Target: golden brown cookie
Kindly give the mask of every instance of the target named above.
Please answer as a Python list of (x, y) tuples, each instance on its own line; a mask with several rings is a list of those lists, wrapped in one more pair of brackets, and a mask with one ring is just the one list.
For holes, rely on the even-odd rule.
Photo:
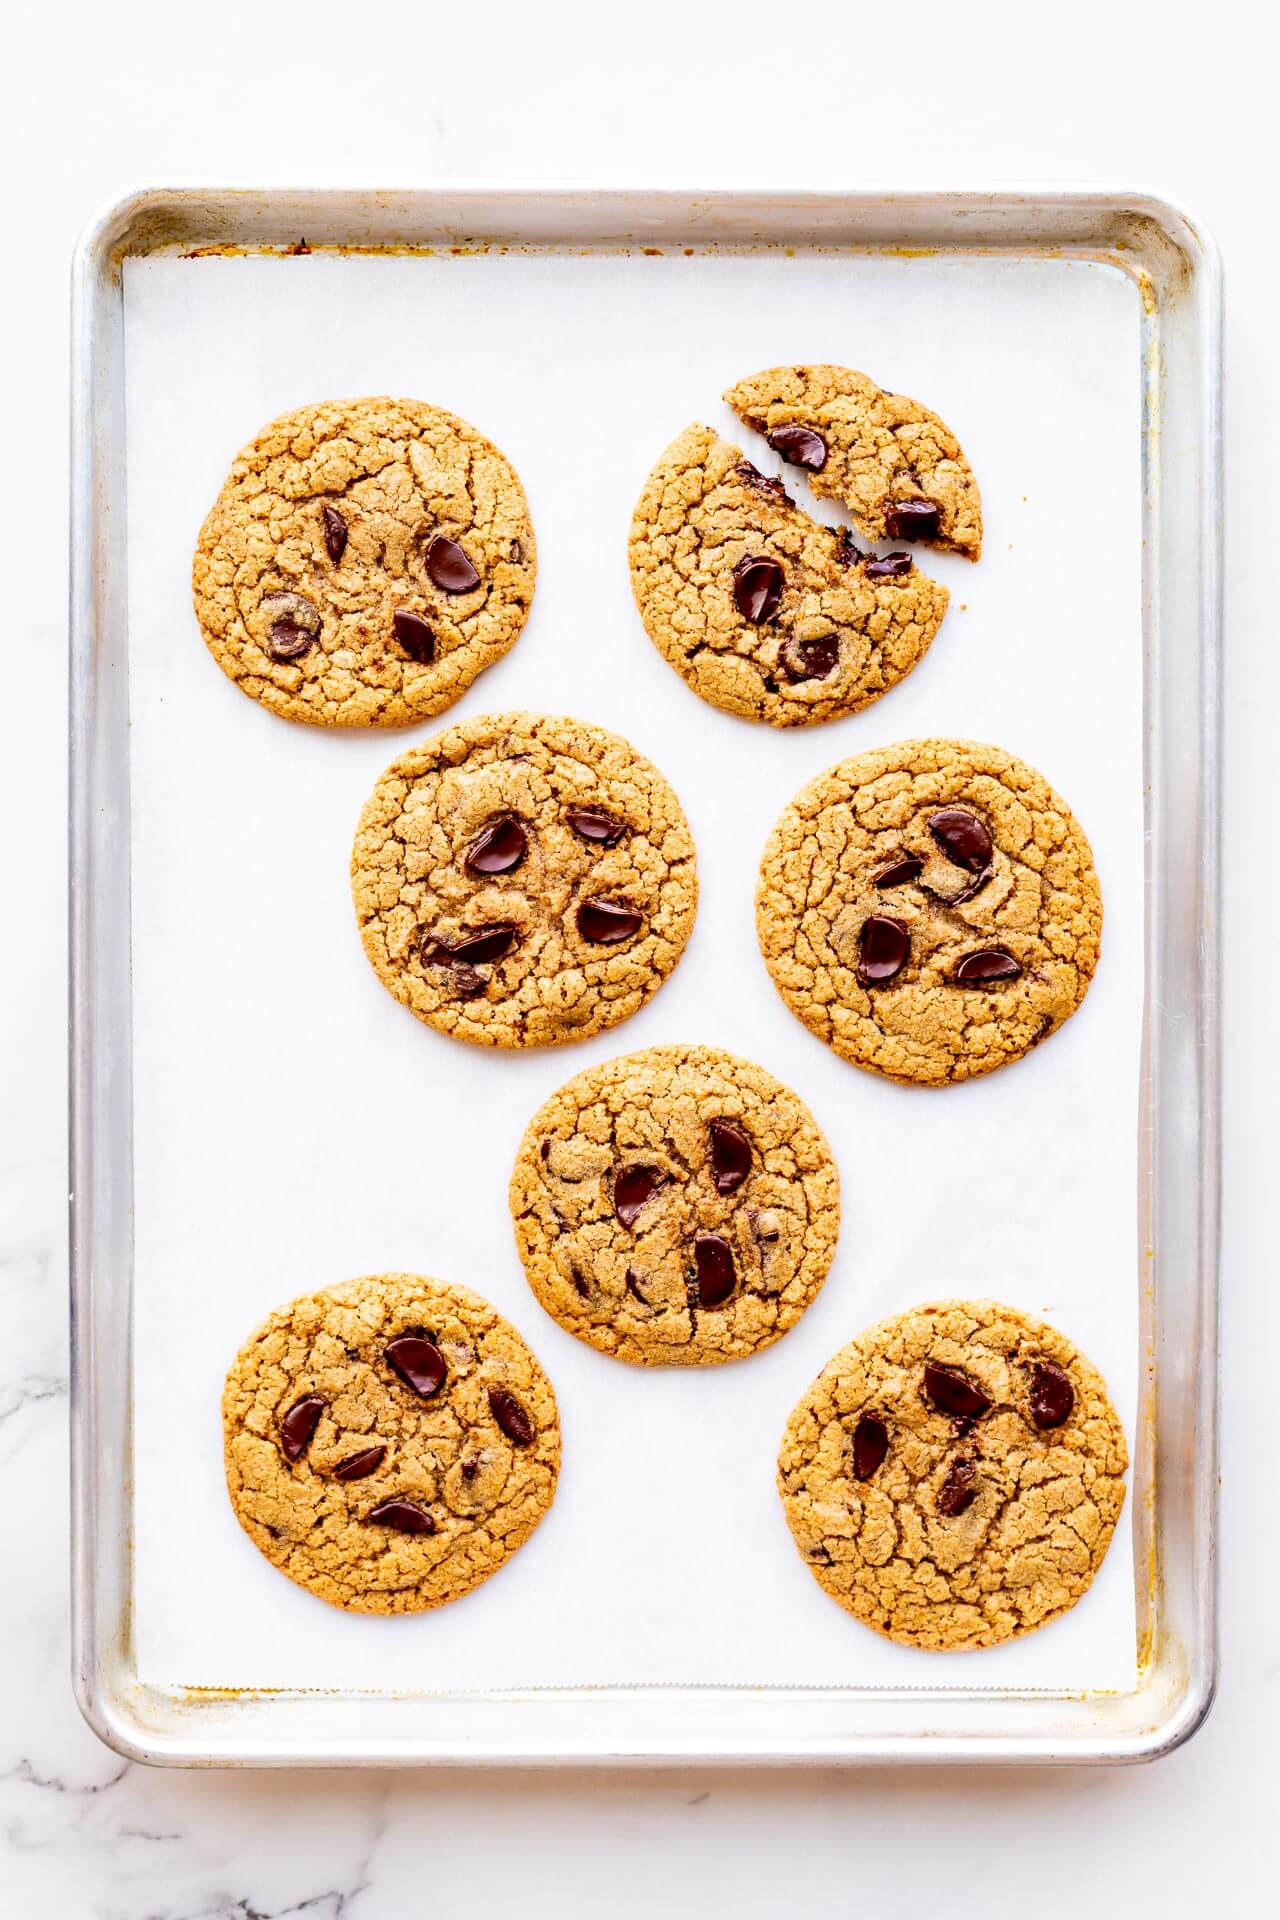
[(411, 1274), (382, 1274), (301, 1297), (275, 1311), (241, 1350), (228, 1375), (222, 1405), (228, 1490), (239, 1522), (271, 1564), (326, 1601), (352, 1611), (391, 1614), (426, 1610), (459, 1598), (491, 1575), (526, 1541), (552, 1503), (560, 1461), (560, 1432), (555, 1397), (542, 1368), (514, 1328), (484, 1298), (464, 1288)]
[(1050, 1326), (990, 1300), (929, 1304), (871, 1327), (839, 1352), (802, 1397), (788, 1421), (779, 1458), (778, 1483), (790, 1528), (807, 1565), (827, 1592), (864, 1624), (904, 1644), (935, 1650), (987, 1648), (1043, 1625), (1077, 1604), (1102, 1564), (1123, 1504), (1128, 1457), (1123, 1432), (1101, 1376), (1069, 1340)]
[(466, 422), (424, 402), (377, 397), (307, 406), (270, 423), (240, 454), (202, 528), (192, 568), (196, 615), (215, 660), (244, 692), (287, 719), (327, 726), (399, 726), (441, 712), (513, 645), (529, 613), (536, 570), (535, 542), (523, 490), (513, 467), (491, 442)]
[(646, 631), (666, 658), (701, 698), (736, 715), (784, 728), (807, 725), (857, 712), (905, 677), (928, 649), (946, 610), (948, 591), (919, 571), (905, 552), (882, 557), (861, 553), (846, 531), (819, 524), (794, 503), (778, 479), (767, 477), (709, 428), (695, 424), (672, 443), (651, 473), (633, 516), (629, 552), (633, 591)]
[(904, 741), (842, 762), (813, 780), (785, 809), (765, 846), (757, 895), (757, 934), (773, 980), (793, 1013), (846, 1060), (896, 1080), (932, 1086), (965, 1080), (1014, 1061), (1063, 1023), (1082, 1001), (1098, 961), (1102, 902), (1089, 843), (1067, 807), (1036, 771), (997, 748), (959, 740)]
[(693, 841), (679, 801), (659, 771), (622, 738), (580, 721), (519, 713), (483, 716), (456, 726), (401, 757), (381, 777), (361, 816), (351, 863), (354, 898), (365, 951), (385, 987), (421, 1019), (458, 1039), (501, 1047), (549, 1045), (589, 1037), (629, 1017), (654, 993), (677, 963), (693, 925), (697, 892)]
[(645, 1050), (587, 1070), (559, 1089), (530, 1121), (517, 1157), (509, 1192), (517, 1243), (531, 1287), (546, 1310), (576, 1337), (620, 1359), (639, 1365), (709, 1365), (743, 1357), (771, 1344), (794, 1325), (821, 1287), (833, 1257), (839, 1222), (838, 1174), (827, 1142), (801, 1100), (762, 1068), (714, 1048), (674, 1045)]
[(918, 540), (977, 559), (982, 546), (982, 512), (978, 486), (958, 441), (938, 415), (905, 396), (884, 391), (863, 373), (839, 366), (815, 364), (768, 369), (734, 385), (723, 398), (785, 460), (803, 470), (813, 493), (842, 501), (862, 533), (871, 540)]

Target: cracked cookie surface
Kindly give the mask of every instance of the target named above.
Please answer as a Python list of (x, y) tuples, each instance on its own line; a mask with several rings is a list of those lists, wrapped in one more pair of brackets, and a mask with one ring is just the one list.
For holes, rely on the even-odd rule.
[(977, 560), (982, 546), (982, 515), (979, 488), (957, 439), (938, 416), (908, 397), (883, 390), (865, 374), (841, 366), (812, 364), (768, 369), (732, 386), (723, 397), (749, 427), (764, 435), (780, 456), (803, 470), (813, 493), (842, 501), (867, 539), (920, 540)]
[(586, 1070), (555, 1092), (528, 1124), (512, 1174), (510, 1201), (521, 1260), (538, 1301), (566, 1330), (608, 1355), (639, 1365), (707, 1365), (738, 1359), (769, 1345), (792, 1327), (819, 1291), (832, 1261), (839, 1225), (839, 1182), (829, 1145), (802, 1101), (763, 1068), (717, 1049), (673, 1045), (645, 1050)]
[(1016, 1060), (1064, 1022), (1083, 1000), (1099, 958), (1102, 898), (1088, 840), (1064, 803), (1037, 772), (995, 746), (936, 739), (903, 742), (844, 761), (813, 780), (787, 807), (772, 831), (762, 859), (756, 906), (758, 937), (774, 983), (791, 1010), (845, 1060), (896, 1080), (932, 1086), (965, 1080)]
[(369, 1276), (299, 1298), (275, 1311), (240, 1351), (228, 1375), (222, 1403), (227, 1485), (238, 1521), (265, 1557), (292, 1579), (336, 1607), (389, 1615), (426, 1610), (459, 1598), (494, 1573), (528, 1538), (551, 1504), (561, 1458), (556, 1400), (541, 1366), (517, 1332), (489, 1303), (468, 1289), (412, 1274)]
[(697, 891), (693, 840), (677, 797), (658, 770), (620, 737), (577, 720), (517, 713), (484, 716), (458, 725), (404, 755), (383, 774), (363, 810), (352, 856), (353, 895), (365, 951), (384, 985), (421, 1020), (461, 1040), (502, 1047), (550, 1045), (589, 1037), (630, 1016), (654, 993), (677, 963), (693, 925)]
[(731, 713), (779, 727), (805, 726), (859, 711), (905, 677), (928, 649), (948, 605), (947, 590), (920, 572), (905, 553), (882, 559), (860, 553), (845, 531), (816, 522), (790, 499), (780, 481), (761, 474), (739, 449), (697, 424), (674, 441), (652, 471), (633, 515), (629, 551), (633, 593), (646, 630), (663, 655), (702, 699)]
[(530, 609), (536, 569), (535, 541), (523, 490), (511, 463), (469, 423), (424, 402), (379, 397), (322, 403), (286, 414), (269, 425), (241, 452), (201, 530), (193, 565), (194, 607), (210, 652), (241, 690), (284, 718), (326, 726), (399, 726), (442, 712), (516, 641)]
[(1045, 1323), (989, 1300), (929, 1304), (871, 1327), (838, 1352), (794, 1408), (779, 1455), (778, 1484), (789, 1525), (805, 1563), (826, 1591), (867, 1626), (904, 1644), (935, 1651), (990, 1647), (1043, 1625), (1077, 1604), (1102, 1564), (1123, 1504), (1128, 1460), (1123, 1431), (1100, 1374), (1064, 1335)]

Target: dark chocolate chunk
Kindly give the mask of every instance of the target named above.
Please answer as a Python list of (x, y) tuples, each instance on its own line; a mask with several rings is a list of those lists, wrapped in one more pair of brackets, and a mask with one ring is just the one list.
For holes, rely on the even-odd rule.
[(313, 1436), (327, 1402), (319, 1396), (309, 1395), (294, 1403), (280, 1420), (280, 1440), (281, 1450), (288, 1461), (293, 1464), (303, 1455)]
[(838, 532), (836, 543), (836, 560), (841, 565), (847, 568), (856, 564), (863, 558), (861, 551), (856, 545), (848, 528), (841, 527)]
[(952, 977), (956, 983), (966, 985), (980, 985), (1005, 981), (1019, 977), (1023, 970), (1015, 957), (1002, 948), (992, 948), (965, 955), (955, 967)]
[(990, 864), (993, 848), (990, 834), (984, 822), (976, 815), (964, 809), (944, 809), (932, 815), (928, 822), (931, 834), (949, 861), (973, 874), (982, 873)]
[(485, 826), (470, 847), (465, 857), (465, 866), (476, 874), (495, 875), (511, 872), (521, 864), (527, 851), (527, 837), (524, 827), (514, 815), (508, 813), (497, 817)]
[(367, 1523), (386, 1526), (402, 1532), (417, 1534), (435, 1534), (436, 1524), (432, 1516), (414, 1502), (400, 1498), (391, 1498), (382, 1502), (365, 1516)]
[(894, 980), (910, 958), (910, 936), (902, 923), (884, 916), (872, 915), (864, 922), (860, 937), (859, 977), (866, 984), (882, 985)]
[(395, 638), (411, 659), (420, 664), (431, 664), (435, 655), (435, 638), (432, 628), (423, 616), (408, 609), (396, 609), (393, 615), (393, 627)]
[(446, 1363), (443, 1355), (434, 1341), (420, 1334), (404, 1334), (393, 1339), (385, 1350), (385, 1358), (396, 1373), (420, 1398), (432, 1398), (440, 1389), (446, 1377)]
[(615, 1213), (621, 1224), (630, 1229), (644, 1206), (653, 1194), (668, 1183), (669, 1176), (660, 1168), (642, 1163), (632, 1163), (620, 1167), (615, 1174), (613, 1188), (613, 1201)]
[(864, 1414), (859, 1420), (853, 1436), (853, 1472), (858, 1481), (868, 1481), (876, 1472), (884, 1460), (888, 1446), (888, 1431), (884, 1421), (874, 1414)]
[(693, 1247), (699, 1303), (703, 1308), (711, 1309), (724, 1304), (733, 1293), (736, 1285), (736, 1273), (732, 1251), (728, 1241), (718, 1234), (703, 1232), (695, 1237)]
[(452, 594), (468, 593), (480, 584), (480, 575), (459, 543), (446, 536), (438, 535), (431, 541), (426, 553), (426, 568), (431, 581), (443, 591)]
[(386, 1453), (385, 1445), (376, 1445), (348, 1456), (333, 1469), (333, 1477), (343, 1483), (362, 1479), (374, 1473), (382, 1463)]
[(775, 429), (767, 436), (769, 445), (787, 462), (814, 472), (821, 471), (826, 462), (828, 451), (826, 443), (816, 431), (802, 425), (785, 425)]
[(643, 1305), (647, 1307), (651, 1304), (647, 1299), (640, 1285), (639, 1277), (633, 1268), (628, 1267), (626, 1271), (625, 1282), (627, 1290)]
[(872, 884), (878, 889), (892, 888), (915, 881), (923, 870), (923, 862), (918, 856), (900, 855), (893, 858), (872, 875)]
[(576, 835), (589, 843), (612, 846), (620, 840), (626, 829), (624, 823), (601, 811), (589, 809), (573, 809), (566, 814), (567, 823)]
[(713, 1178), (717, 1191), (722, 1194), (732, 1193), (745, 1181), (751, 1170), (753, 1158), (750, 1140), (740, 1128), (723, 1119), (713, 1119), (709, 1124), (710, 1147)]
[(873, 581), (885, 581), (899, 578), (911, 572), (913, 564), (910, 554), (903, 552), (895, 552), (880, 557), (868, 556), (865, 563), (864, 571), (867, 578)]
[(282, 663), (291, 662), (304, 656), (315, 643), (315, 636), (286, 616), (273, 622), (269, 632), (268, 649), (274, 659)]
[(955, 1517), (967, 1509), (976, 1497), (976, 1463), (969, 1457), (960, 1457), (954, 1461), (937, 1496), (937, 1511), (945, 1517)]
[(743, 459), (735, 470), (736, 477), (758, 494), (778, 504), (792, 506), (794, 502), (779, 477), (763, 475), (751, 462)]
[(790, 638), (781, 651), (781, 661), (790, 679), (796, 681), (827, 677), (838, 665), (840, 657), (839, 639), (834, 633), (802, 642)]
[(1071, 1414), (1075, 1400), (1074, 1388), (1068, 1374), (1054, 1362), (1038, 1361), (1031, 1367), (1031, 1387), (1030, 1402), (1032, 1418), (1037, 1428), (1044, 1430), (1061, 1426)]
[(282, 663), (290, 663), (304, 656), (318, 640), (322, 624), (320, 613), (311, 601), (296, 592), (281, 590), (264, 595), (259, 607), (270, 623), (266, 648), (273, 658)]
[(781, 565), (773, 558), (745, 556), (734, 567), (733, 584), (734, 599), (738, 609), (745, 619), (755, 624), (763, 623), (772, 617), (778, 606), (786, 578)]
[(523, 1448), (532, 1444), (534, 1437), (533, 1423), (525, 1407), (507, 1388), (491, 1386), (488, 1390), (488, 1401), (491, 1412), (500, 1429), (513, 1445)]
[(327, 504), (322, 507), (323, 530), (325, 546), (330, 560), (336, 565), (341, 561), (348, 542), (348, 528), (344, 516), (336, 507)]
[(940, 528), (940, 510), (934, 502), (919, 498), (889, 502), (884, 513), (887, 538), (927, 540), (936, 537)]
[(971, 900), (985, 887), (992, 877), (993, 869), (989, 867), (975, 876), (960, 892), (947, 897), (946, 904), (954, 907)]
[(924, 1367), (924, 1389), (927, 1396), (939, 1410), (953, 1417), (976, 1419), (990, 1410), (992, 1401), (960, 1368), (929, 1361)]
[[(423, 964), (452, 966), (461, 972), (472, 972), (476, 966), (494, 962), (502, 958), (510, 949), (519, 933), (514, 923), (494, 923), (461, 934), (451, 942), (429, 933), (424, 933), (421, 946)], [(476, 979), (481, 986), (483, 982), (477, 974)]]
[(593, 898), (581, 902), (577, 912), (577, 926), (584, 939), (596, 944), (616, 944), (631, 938), (643, 924), (641, 915), (624, 904), (602, 898)]

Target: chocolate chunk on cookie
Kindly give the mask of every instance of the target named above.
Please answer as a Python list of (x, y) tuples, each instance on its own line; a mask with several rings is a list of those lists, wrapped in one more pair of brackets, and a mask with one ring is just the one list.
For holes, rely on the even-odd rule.
[(285, 718), (327, 726), (397, 726), (442, 712), (514, 644), (529, 613), (536, 571), (535, 543), (523, 489), (511, 464), (488, 439), (465, 421), (423, 402), (379, 397), (308, 406), (272, 422), (240, 453), (201, 531), (193, 565), (194, 610), (217, 664), (249, 695)]
[(662, 653), (700, 697), (730, 712), (781, 727), (803, 726), (857, 712), (903, 678), (926, 652), (946, 611), (948, 593), (902, 554), (892, 566), (860, 553), (846, 532), (816, 522), (711, 429), (695, 424), (672, 443), (653, 470), (633, 516), (629, 552), (633, 591), (646, 631)]
[(954, 434), (938, 416), (908, 397), (885, 391), (865, 374), (840, 366), (811, 364), (768, 369), (730, 387), (723, 399), (785, 460), (802, 468), (814, 493), (836, 499), (847, 507), (859, 529), (869, 540), (921, 541), (977, 560), (982, 542), (981, 498), (972, 470)]
[(545, 1309), (576, 1337), (615, 1357), (639, 1365), (709, 1365), (742, 1357), (769, 1345), (795, 1324), (823, 1283), (834, 1253), (839, 1221), (839, 1180), (828, 1144), (802, 1101), (761, 1067), (713, 1048), (665, 1045), (613, 1060), (577, 1075), (546, 1102), (526, 1129), (511, 1179), (510, 1198), (518, 1249), (531, 1287)]
[(697, 892), (693, 842), (679, 801), (657, 769), (620, 737), (573, 719), (507, 713), (466, 721), (405, 754), (383, 774), (362, 813), (351, 860), (357, 920), (367, 955), (387, 990), (425, 1022), (462, 1040), (502, 1047), (539, 1046), (586, 1038), (629, 1017), (655, 992), (679, 960), (693, 924)]
[(475, 1292), (436, 1280), (395, 1273), (371, 1276), (297, 1299), (275, 1311), (243, 1347), (229, 1372), (222, 1403), (226, 1476), (232, 1505), (244, 1530), (271, 1563), (320, 1598), (350, 1611), (390, 1614), (422, 1611), (459, 1598), (495, 1572), (530, 1535), (552, 1503), (561, 1456), (556, 1398), (539, 1363), (514, 1328)]
[(813, 780), (788, 806), (773, 829), (761, 861), (756, 926), (765, 961), (783, 999), (806, 1025), (846, 1060), (896, 1080), (934, 1086), (965, 1080), (1016, 1060), (1061, 1025), (1082, 1002), (1098, 962), (1102, 915), (1099, 885), (1088, 840), (1065, 804), (1033, 769), (996, 747), (937, 739), (903, 742), (844, 761)]
[(1079, 1602), (1102, 1563), (1123, 1504), (1128, 1457), (1123, 1431), (1100, 1374), (1069, 1340), (1050, 1326), (992, 1301), (954, 1301), (923, 1306), (870, 1328), (838, 1352), (796, 1405), (787, 1424), (778, 1463), (778, 1488), (797, 1547), (822, 1587), (861, 1622), (901, 1643), (937, 1651), (989, 1647), (1043, 1625)]

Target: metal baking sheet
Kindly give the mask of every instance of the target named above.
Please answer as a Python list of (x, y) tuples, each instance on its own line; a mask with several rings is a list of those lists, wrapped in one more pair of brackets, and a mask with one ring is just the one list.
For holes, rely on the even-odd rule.
[[(1215, 1047), (1213, 1031), (1218, 283), (1211, 248), (1185, 216), (1136, 196), (594, 195), (489, 191), (443, 195), (141, 195), (100, 221), (79, 252), (73, 875), (78, 1690), (94, 1724), (127, 1751), (172, 1762), (639, 1758), (1124, 1757), (1169, 1746), (1198, 1720), (1211, 1688)], [(691, 812), (704, 886), (698, 931), (678, 975), (637, 1019), (587, 1045), (508, 1059), (458, 1047), (419, 1028), (383, 995), (362, 959), (346, 899), (345, 858), (360, 799), (408, 735), (336, 736), (285, 726), (248, 705), (206, 659), (186, 598), (193, 531), (232, 454), (266, 417), (327, 393), (391, 390), (439, 400), (494, 434), (526, 479), (540, 540), (539, 594), (526, 636), (449, 717), (516, 705), (575, 712), (624, 732), (663, 766)], [(629, 507), (656, 452), (691, 417), (732, 428), (715, 395), (739, 371), (792, 357), (848, 359), (929, 400), (959, 429), (985, 488), (989, 551), (980, 566), (929, 558), (955, 598), (932, 654), (907, 685), (850, 722), (784, 736), (749, 728), (694, 701), (648, 644), (631, 609), (622, 550)], [(1087, 1602), (1044, 1632), (982, 1656), (924, 1657), (868, 1636), (822, 1596), (792, 1553), (771, 1487), (777, 1432), (798, 1391), (853, 1329), (929, 1295), (989, 1291), (1055, 1319), (1105, 1368), (1135, 1449), (1128, 1516)], [(784, 1013), (758, 962), (750, 922), (753, 870), (771, 818), (814, 770), (860, 748), (931, 731), (998, 740), (1045, 770), (1093, 837), (1108, 909), (1102, 966), (1081, 1015), (1020, 1068), (937, 1096), (889, 1088), (843, 1066)], [(222, 1489), (215, 1400), (230, 1353), (270, 1305), (307, 1286), (400, 1264), (477, 1284), (533, 1339), (561, 1393), (567, 1465), (554, 1514), (510, 1570), (453, 1610), (393, 1623), (340, 1616), (278, 1578), (234, 1527)], [(771, 1354), (713, 1375), (643, 1375), (609, 1365), (540, 1316), (514, 1261), (502, 1190), (522, 1121), (549, 1089), (596, 1058), (686, 1036), (756, 1056), (810, 1099), (845, 1173), (845, 1233), (828, 1288)], [(948, 1148), (958, 1130), (990, 1173), (976, 1214)]]

